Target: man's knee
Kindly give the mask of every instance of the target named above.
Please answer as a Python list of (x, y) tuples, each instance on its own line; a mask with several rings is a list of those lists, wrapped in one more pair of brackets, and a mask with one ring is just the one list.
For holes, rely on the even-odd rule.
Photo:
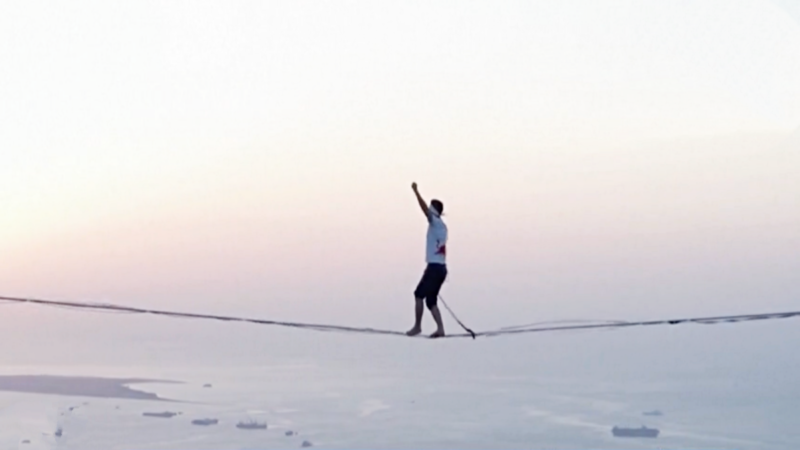
[(433, 296), (434, 297), (427, 297), (425, 301), (426, 303), (427, 308), (432, 311), (437, 308), (437, 297)]

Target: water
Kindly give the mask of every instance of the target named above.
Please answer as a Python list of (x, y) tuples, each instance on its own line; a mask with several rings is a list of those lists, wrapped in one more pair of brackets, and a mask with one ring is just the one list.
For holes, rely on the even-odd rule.
[[(17, 342), (1, 349), (2, 374), (41, 374), (149, 378), (182, 381), (178, 384), (144, 384), (134, 387), (188, 403), (76, 397), (0, 392), (0, 449), (19, 448), (23, 438), (32, 441), (23, 448), (102, 449), (213, 449), (298, 448), (305, 439), (318, 448), (359, 448), (648, 449), (663, 448), (788, 450), (800, 447), (796, 422), (800, 407), (800, 358), (793, 349), (799, 336), (796, 320), (712, 326), (695, 325), (657, 328), (532, 335), (478, 340), (435, 341), (277, 329), (258, 326), (103, 314), (89, 315), (58, 311), (41, 311), (39, 319), (49, 326), (25, 329), (5, 327), (0, 335), (4, 342)], [(610, 430), (613, 425), (658, 427), (663, 434), (654, 440), (612, 438)], [(235, 423), (250, 419), (269, 422), (269, 430), (238, 430)], [(142, 417), (142, 411), (181, 411), (181, 415), (168, 419)], [(201, 428), (190, 424), (193, 418), (219, 418), (220, 424)], [(656, 409), (666, 413), (661, 417), (644, 417), (641, 412)], [(51, 436), (59, 425), (65, 430), (61, 439)], [(285, 437), (286, 430), (298, 431), (296, 436)]]

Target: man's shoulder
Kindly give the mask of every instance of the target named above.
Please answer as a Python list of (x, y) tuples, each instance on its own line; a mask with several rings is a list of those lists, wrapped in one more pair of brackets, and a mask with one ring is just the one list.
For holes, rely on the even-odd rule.
[(447, 230), (447, 226), (441, 217), (433, 215), (432, 216), (429, 225), (432, 228), (439, 230)]

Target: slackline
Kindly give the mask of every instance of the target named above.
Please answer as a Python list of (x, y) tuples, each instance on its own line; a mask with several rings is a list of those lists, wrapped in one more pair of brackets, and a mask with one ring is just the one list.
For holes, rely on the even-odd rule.
[[(474, 332), (465, 326), (453, 315), (457, 322), (468, 332), (448, 335), (439, 338), (462, 338), (493, 337), (506, 335), (543, 332), (568, 331), (603, 329), (611, 329), (661, 325), (738, 323), (747, 321), (770, 320), (792, 318), (800, 316), (800, 311), (783, 312), (669, 319), (663, 319), (640, 321), (565, 321), (543, 322), (525, 325), (501, 328), (488, 331)], [(283, 321), (196, 313), (170, 311), (102, 303), (58, 301), (54, 300), (0, 296), (0, 302), (70, 308), (85, 311), (157, 315), (175, 318), (198, 319), (238, 322), (332, 332), (344, 332), (408, 337), (404, 332), (372, 328)], [(446, 309), (452, 313), (449, 307), (445, 304)], [(420, 335), (416, 337), (428, 337)]]

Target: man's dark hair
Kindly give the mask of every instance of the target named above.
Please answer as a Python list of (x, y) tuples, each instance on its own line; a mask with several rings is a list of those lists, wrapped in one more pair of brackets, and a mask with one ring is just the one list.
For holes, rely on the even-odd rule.
[(443, 204), (440, 200), (434, 199), (432, 200), (431, 201), (431, 206), (437, 211), (439, 215), (443, 215)]

